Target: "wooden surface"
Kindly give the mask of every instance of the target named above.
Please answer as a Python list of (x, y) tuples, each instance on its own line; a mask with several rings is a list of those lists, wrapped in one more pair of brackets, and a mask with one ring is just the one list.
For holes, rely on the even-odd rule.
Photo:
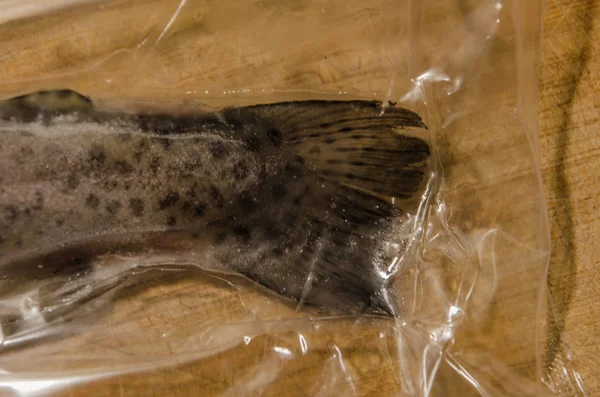
[(544, 184), (550, 219), (553, 245), (552, 258), (548, 280), (554, 304), (552, 321), (556, 322), (574, 355), (588, 395), (593, 396), (600, 395), (600, 267), (600, 210), (599, 190), (600, 186), (600, 98), (598, 82), (600, 75), (600, 1), (581, 0), (569, 1), (549, 0), (547, 9), (542, 54), (540, 116), (540, 140)]
[[(320, 14), (311, 16), (316, 36), (281, 35), (282, 24), (301, 19), (303, 9), (287, 3), (277, 8), (267, 0), (248, 12), (225, 7), (205, 15), (201, 2), (145, 1), (148, 10), (139, 18), (129, 19), (126, 6), (102, 9), (102, 18), (89, 12), (77, 14), (78, 20), (59, 14), (30, 23), (9, 25), (2, 33), (0, 64), (3, 97), (30, 89), (68, 86), (118, 106), (120, 99), (158, 99), (159, 105), (182, 95), (180, 87), (186, 87), (191, 101), (218, 106), (232, 100), (253, 102), (264, 96), (260, 87), (287, 88), (291, 91), (318, 88), (337, 94), (349, 86), (362, 95), (373, 92), (378, 99), (386, 99), (386, 92), (405, 93), (412, 85), (409, 79), (421, 63), (434, 62), (455, 35), (469, 36), (469, 30), (455, 23), (461, 14), (443, 6), (431, 12), (424, 28), (436, 31), (423, 46), (432, 50), (413, 62), (404, 62), (404, 56), (412, 47), (405, 30), (407, 8), (385, 10), (385, 1), (343, 10), (323, 4), (322, 12), (338, 27), (330, 30), (319, 27)], [(374, 319), (358, 323), (351, 320), (305, 322), (303, 315), (234, 279), (239, 294), (232, 293), (230, 281), (184, 273), (159, 282), (149, 277), (141, 287), (126, 289), (115, 305), (88, 313), (89, 324), (100, 317), (102, 326), (93, 333), (79, 332), (72, 338), (36, 352), (40, 371), (68, 369), (91, 384), (73, 385), (56, 395), (145, 396), (248, 395), (348, 395), (375, 396), (406, 392), (406, 382), (398, 375), (403, 371), (394, 324)], [(589, 396), (600, 395), (599, 367), (600, 325), (599, 248), (598, 182), (600, 178), (597, 77), (600, 69), (600, 29), (595, 23), (600, 15), (600, 0), (548, 0), (541, 56), (539, 123), (542, 172), (553, 243), (548, 281), (551, 299), (544, 322), (549, 328), (548, 337), (543, 337), (544, 361), (542, 370), (560, 390), (559, 395), (579, 395), (572, 387), (579, 372)], [(440, 125), (452, 118), (452, 108), (475, 96), (482, 102), (478, 108), (503, 106), (494, 112), (482, 112), (447, 128), (448, 139), (438, 141), (450, 154), (441, 160), (448, 169), (449, 200), (456, 199), (456, 224), (464, 230), (489, 229), (498, 223), (526, 246), (536, 239), (534, 207), (525, 203), (536, 192), (530, 164), (493, 156), (492, 151), (526, 157), (529, 148), (513, 116), (514, 66), (500, 67), (512, 50), (513, 31), (503, 21), (490, 63), (478, 67), (498, 73), (479, 92), (469, 91), (437, 112), (440, 118), (429, 122)], [(506, 241), (498, 243), (497, 251), (509, 267), (505, 274), (500, 274), (493, 318), (479, 325), (471, 344), (483, 346), (524, 378), (537, 379), (535, 364), (535, 322), (539, 252), (519, 251)], [(99, 380), (82, 370), (79, 354), (113, 354), (97, 364), (120, 369), (121, 375)], [(433, 395), (449, 395), (447, 385), (457, 390), (453, 395), (468, 395), (469, 385), (459, 384), (447, 361), (440, 366), (440, 382)], [(168, 357), (170, 351), (178, 355), (168, 369), (142, 368), (136, 357)], [(475, 37), (471, 43), (442, 61), (449, 71), (465, 69), (460, 57), (479, 44)], [(31, 371), (31, 357), (12, 352), (0, 359), (3, 365), (10, 361), (13, 370)], [(248, 329), (241, 327), (255, 308), (266, 336), (258, 332), (238, 346)], [(418, 336), (403, 334), (410, 351), (404, 363), (416, 363), (421, 341)], [(255, 42), (264, 43), (270, 51), (285, 54), (278, 63), (253, 46)], [(200, 360), (206, 342), (221, 348)], [(469, 188), (469, 181), (494, 181), (484, 189)], [(467, 360), (471, 346), (464, 349), (463, 360), (477, 367), (486, 363)], [(273, 347), (287, 347), (295, 359), (285, 362), (285, 354)], [(222, 46), (210, 41), (213, 33), (221, 31)], [(452, 292), (457, 280), (449, 276), (447, 290)], [(270, 320), (287, 317), (286, 324), (273, 325)], [(306, 338), (308, 354), (304, 353), (299, 334)], [(481, 290), (474, 290), (473, 304), (477, 304)], [(149, 370), (141, 375), (130, 373), (135, 368)], [(434, 289), (423, 292), (435, 302)], [(277, 10), (264, 16), (260, 7)], [(478, 130), (472, 137), (461, 130)], [(509, 1), (502, 12), (511, 12)], [(229, 21), (226, 29), (217, 21)], [(221, 320), (229, 325), (214, 327)], [(197, 335), (189, 339), (177, 335)]]

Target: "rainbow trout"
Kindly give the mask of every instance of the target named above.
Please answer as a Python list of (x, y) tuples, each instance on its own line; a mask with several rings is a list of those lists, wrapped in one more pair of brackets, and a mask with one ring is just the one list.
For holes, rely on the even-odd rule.
[(196, 263), (206, 269), (241, 274), (280, 295), (313, 305), (331, 307), (348, 312), (371, 310), (394, 313), (386, 294), (389, 261), (386, 251), (395, 217), (402, 212), (393, 200), (414, 198), (423, 184), (430, 148), (423, 136), (425, 126), (418, 115), (410, 111), (367, 101), (303, 101), (228, 108), (212, 113), (185, 115), (115, 113), (96, 109), (88, 98), (69, 90), (39, 92), (0, 103), (0, 275), (13, 283), (42, 269), (85, 268), (86, 264), (113, 254), (147, 259), (167, 251), (174, 258)]

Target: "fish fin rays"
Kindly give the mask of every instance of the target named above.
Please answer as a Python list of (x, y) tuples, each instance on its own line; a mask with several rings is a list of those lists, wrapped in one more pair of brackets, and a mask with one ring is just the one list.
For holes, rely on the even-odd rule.
[(430, 151), (424, 135), (426, 127), (418, 115), (407, 109), (392, 107), (384, 107), (380, 102), (358, 101), (308, 101), (275, 105), (268, 105), (264, 112), (278, 130), (282, 131), (283, 138), (306, 162), (322, 179), (332, 181), (357, 188), (378, 195), (406, 199), (412, 197), (422, 185)]

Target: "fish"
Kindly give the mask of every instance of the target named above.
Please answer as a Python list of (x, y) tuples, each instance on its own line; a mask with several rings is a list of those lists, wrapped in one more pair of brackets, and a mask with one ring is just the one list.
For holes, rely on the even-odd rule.
[(396, 313), (390, 296), (387, 247), (394, 238), (394, 223), (405, 210), (396, 203), (418, 198), (429, 173), (430, 147), (426, 135), (426, 127), (418, 113), (385, 102), (357, 100), (309, 100), (226, 107), (212, 112), (194, 112), (176, 115), (158, 112), (129, 112), (99, 109), (90, 98), (70, 89), (33, 92), (0, 102), (0, 277), (15, 280), (39, 269), (85, 269), (85, 265), (108, 255), (152, 256), (166, 250), (176, 257), (190, 258), (206, 269), (241, 275), (293, 302), (349, 312)]

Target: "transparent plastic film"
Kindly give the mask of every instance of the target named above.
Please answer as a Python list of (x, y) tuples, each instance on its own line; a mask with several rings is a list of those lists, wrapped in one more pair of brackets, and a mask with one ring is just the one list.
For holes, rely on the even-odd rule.
[[(543, 2), (440, 0), (383, 2), (296, 1), (29, 1), (0, 4), (0, 166), (0, 216), (0, 394), (19, 396), (137, 395), (276, 396), (538, 396), (569, 389), (583, 391), (568, 378), (551, 380), (548, 367), (545, 279), (549, 253), (549, 237), (540, 175), (537, 136), (537, 71)], [(565, 372), (577, 373), (565, 360)]]

